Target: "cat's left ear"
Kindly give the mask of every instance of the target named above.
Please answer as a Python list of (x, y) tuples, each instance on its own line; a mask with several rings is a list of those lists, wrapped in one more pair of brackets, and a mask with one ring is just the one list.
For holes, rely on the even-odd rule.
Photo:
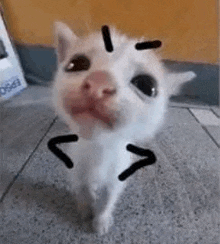
[(174, 95), (178, 94), (180, 90), (182, 85), (187, 82), (190, 81), (196, 77), (196, 74), (192, 71), (187, 71), (189, 72), (177, 73), (168, 73), (165, 75), (165, 79), (168, 86), (168, 91), (170, 95)]
[(54, 26), (55, 45), (57, 51), (58, 61), (58, 62), (62, 62), (65, 58), (67, 54), (68, 50), (78, 38), (67, 25), (61, 22), (56, 22), (55, 21)]

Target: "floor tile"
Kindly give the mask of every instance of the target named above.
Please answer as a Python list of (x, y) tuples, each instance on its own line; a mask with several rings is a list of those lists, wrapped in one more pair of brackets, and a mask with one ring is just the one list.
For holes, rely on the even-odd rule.
[(190, 110), (201, 124), (203, 125), (210, 126), (220, 126), (220, 118), (219, 118), (210, 110), (198, 109), (194, 109), (190, 108)]
[(207, 131), (209, 132), (212, 137), (218, 145), (220, 148), (220, 126), (206, 126)]

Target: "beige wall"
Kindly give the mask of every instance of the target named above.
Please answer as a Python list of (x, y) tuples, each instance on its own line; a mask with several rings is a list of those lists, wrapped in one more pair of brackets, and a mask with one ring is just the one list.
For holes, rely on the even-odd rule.
[(163, 58), (182, 61), (187, 61), (211, 63), (217, 63), (218, 58), (217, 5), (217, 0), (3, 0), (2, 3), (4, 8), (5, 16), (7, 22), (11, 33), (15, 39), (23, 43), (42, 44), (52, 44), (52, 24), (54, 20), (63, 20), (67, 23), (76, 28), (86, 30), (86, 28), (94, 29), (100, 28), (102, 24), (113, 24), (120, 29), (125, 32), (135, 36), (145, 36), (154, 39), (159, 39), (163, 41), (163, 47), (160, 52)]

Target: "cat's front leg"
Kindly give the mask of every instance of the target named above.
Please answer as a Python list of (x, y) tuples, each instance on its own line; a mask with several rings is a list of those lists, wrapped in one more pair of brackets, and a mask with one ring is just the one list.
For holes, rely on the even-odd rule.
[(123, 182), (117, 181), (119, 182), (115, 182), (115, 184), (111, 184), (107, 186), (107, 197), (105, 206), (103, 207), (101, 211), (97, 210), (96, 209), (95, 216), (95, 217), (93, 221), (93, 229), (99, 233), (101, 235), (106, 234), (109, 230), (109, 229), (112, 225), (114, 221), (113, 220), (112, 211), (113, 213), (115, 203), (117, 202), (118, 198), (122, 192), (126, 184), (127, 183)]
[(80, 217), (82, 221), (86, 221), (92, 219), (94, 216), (94, 205), (96, 200), (96, 196), (94, 192), (92, 190), (90, 185), (85, 184), (85, 185), (80, 186), (76, 191), (77, 205), (78, 211), (80, 215)]

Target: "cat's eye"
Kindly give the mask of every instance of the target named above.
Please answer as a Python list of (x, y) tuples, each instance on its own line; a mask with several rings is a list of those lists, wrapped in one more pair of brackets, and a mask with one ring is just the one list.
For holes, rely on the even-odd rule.
[(68, 72), (87, 71), (90, 67), (90, 61), (86, 56), (80, 55), (75, 57), (67, 64), (66, 68), (65, 66), (65, 71)]
[(156, 82), (154, 78), (152, 76), (144, 74), (145, 75), (138, 75), (132, 78), (131, 83), (139, 90), (144, 94), (151, 97), (155, 97), (157, 95)]

